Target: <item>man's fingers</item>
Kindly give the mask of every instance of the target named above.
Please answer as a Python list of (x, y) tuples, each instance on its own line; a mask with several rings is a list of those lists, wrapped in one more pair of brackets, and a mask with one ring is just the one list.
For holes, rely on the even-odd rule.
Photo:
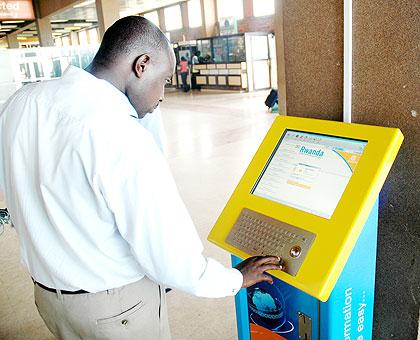
[(281, 260), (281, 258), (277, 256), (263, 256), (265, 257), (258, 258), (256, 262), (260, 265), (261, 265), (268, 263), (279, 263)]
[(262, 274), (262, 281), (269, 282), (267, 283), (273, 284), (273, 281), (272, 277), (266, 274)]
[(283, 268), (283, 266), (281, 265), (265, 264), (267, 265), (260, 266), (259, 270), (260, 269), (263, 272), (270, 270), (282, 270)]

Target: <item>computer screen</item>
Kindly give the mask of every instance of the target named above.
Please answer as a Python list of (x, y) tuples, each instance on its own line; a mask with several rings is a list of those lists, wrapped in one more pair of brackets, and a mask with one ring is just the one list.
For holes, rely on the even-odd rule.
[(324, 218), (330, 219), (364, 151), (367, 141), (359, 140), (292, 130), (286, 130), (276, 147), (252, 191), (253, 194), (273, 201), (305, 211)]

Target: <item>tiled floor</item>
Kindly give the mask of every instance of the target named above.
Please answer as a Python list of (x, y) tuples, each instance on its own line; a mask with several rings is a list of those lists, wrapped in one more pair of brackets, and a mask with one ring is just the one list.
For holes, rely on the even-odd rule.
[[(169, 92), (162, 106), (163, 119), (168, 139), (168, 159), (182, 197), (190, 212), (205, 246), (205, 254), (229, 265), (229, 254), (206, 241), (207, 235), (247, 166), (276, 115), (265, 112), (264, 101), (267, 91), (248, 94), (203, 91), (202, 93), (189, 93)], [(0, 340), (25, 339), (32, 340), (53, 339), (38, 315), (33, 300), (32, 284), (30, 278), (19, 263), (18, 242), (15, 232), (7, 227), (0, 237)], [(178, 291), (173, 291), (168, 294), (168, 300), (172, 339), (177, 340), (236, 340), (236, 330), (233, 298), (215, 299), (206, 299), (193, 297)]]

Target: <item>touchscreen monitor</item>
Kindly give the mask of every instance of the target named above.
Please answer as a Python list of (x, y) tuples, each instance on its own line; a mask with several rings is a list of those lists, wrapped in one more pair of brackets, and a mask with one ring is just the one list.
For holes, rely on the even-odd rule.
[(252, 190), (253, 194), (324, 218), (330, 219), (364, 151), (367, 141), (292, 130), (286, 130), (269, 159)]

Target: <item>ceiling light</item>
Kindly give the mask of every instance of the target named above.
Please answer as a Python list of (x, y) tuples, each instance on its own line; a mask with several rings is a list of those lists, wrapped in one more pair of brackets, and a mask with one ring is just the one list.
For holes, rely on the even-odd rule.
[(49, 22), (54, 23), (63, 23), (68, 21), (69, 20), (58, 19), (56, 20), (52, 20)]
[(19, 26), (15, 25), (0, 25), (0, 28), (16, 28)]
[(14, 20), (10, 21), (2, 21), (3, 24), (12, 24), (19, 23), (23, 23), (26, 21), (24, 20)]
[(0, 32), (8, 32), (13, 30), (11, 29), (6, 29), (2, 28), (1, 27)]
[(83, 27), (87, 27), (92, 26), (92, 23), (77, 23), (78, 26)]

